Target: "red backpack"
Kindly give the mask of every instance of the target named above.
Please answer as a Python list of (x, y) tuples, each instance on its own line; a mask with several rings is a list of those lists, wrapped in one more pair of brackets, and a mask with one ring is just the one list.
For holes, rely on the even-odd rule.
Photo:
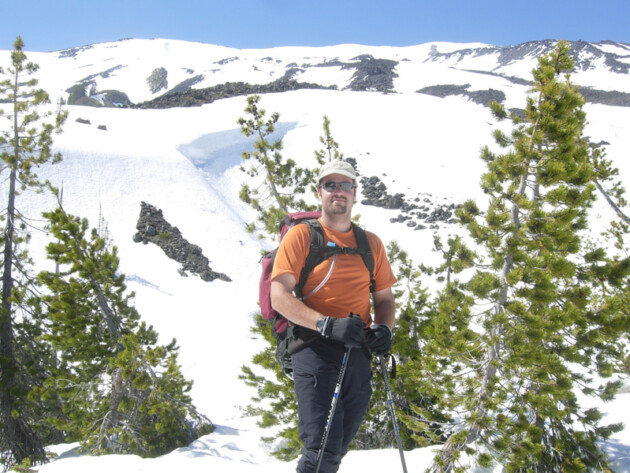
[[(321, 217), (321, 211), (311, 211), (307, 212), (288, 213), (279, 225), (280, 242), (289, 229), (297, 224), (306, 223), (310, 230), (310, 247), (305, 263), (293, 292), (298, 299), (302, 299), (302, 291), (310, 273), (319, 264), (336, 254), (355, 254), (360, 255), (369, 273), (370, 281), (370, 291), (374, 292), (375, 284), (373, 275), (374, 265), (373, 257), (365, 231), (356, 225), (352, 225), (358, 247), (354, 248), (325, 245), (323, 229), (317, 219)], [(277, 342), (276, 357), (286, 373), (290, 375), (291, 369), (290, 355), (288, 347), (292, 334), (291, 326), (286, 318), (277, 312), (271, 305), (270, 290), (273, 265), (278, 247), (264, 255), (262, 259), (262, 272), (259, 285), (259, 300), (262, 318), (270, 322), (272, 332)]]

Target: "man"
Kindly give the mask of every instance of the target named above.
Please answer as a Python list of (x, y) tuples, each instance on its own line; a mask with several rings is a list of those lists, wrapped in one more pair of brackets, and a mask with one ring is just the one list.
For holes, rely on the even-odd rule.
[[(315, 471), (318, 455), (342, 361), (346, 348), (350, 348), (346, 371), (321, 463), (320, 473), (335, 473), (365, 414), (371, 394), (371, 373), (370, 352), (383, 355), (389, 351), (395, 315), (395, 305), (391, 287), (396, 282), (381, 241), (376, 235), (366, 232), (374, 260), (374, 292), (370, 294), (370, 275), (360, 255), (352, 254), (339, 254), (325, 261), (312, 271), (303, 289), (304, 299), (298, 300), (292, 293), (304, 265), (310, 242), (310, 232), (307, 225), (296, 225), (286, 234), (281, 243), (274, 264), (271, 287), (271, 304), (293, 324), (296, 337), (305, 343), (292, 355), (294, 387), (298, 404), (299, 434), (304, 444), (303, 453), (296, 468), (299, 473), (309, 473)], [(357, 244), (351, 222), (351, 211), (357, 195), (355, 169), (348, 163), (336, 160), (324, 166), (318, 176), (318, 195), (322, 208), (322, 216), (319, 220), (324, 231), (325, 244), (356, 248)], [(374, 320), (371, 319), (371, 294), (374, 310)]]

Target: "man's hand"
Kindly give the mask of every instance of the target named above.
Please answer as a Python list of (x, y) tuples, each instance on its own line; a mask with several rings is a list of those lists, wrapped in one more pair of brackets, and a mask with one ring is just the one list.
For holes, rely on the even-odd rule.
[(365, 337), (362, 319), (357, 315), (351, 314), (346, 318), (324, 317), (320, 318), (317, 323), (317, 330), (326, 338), (344, 343), (347, 347), (356, 348), (360, 348), (365, 342)]
[(384, 324), (373, 324), (367, 332), (366, 339), (371, 352), (377, 355), (386, 355), (390, 350), (391, 346), (392, 332), (388, 325)]

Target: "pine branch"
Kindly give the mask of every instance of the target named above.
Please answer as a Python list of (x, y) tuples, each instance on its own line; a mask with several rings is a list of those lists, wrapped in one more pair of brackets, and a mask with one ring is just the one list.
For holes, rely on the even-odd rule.
[(595, 183), (598, 189), (603, 196), (607, 203), (610, 205), (620, 219), (621, 218), (626, 224), (630, 224), (630, 219), (616, 204), (612, 199), (606, 190), (604, 189), (599, 180), (595, 180)]

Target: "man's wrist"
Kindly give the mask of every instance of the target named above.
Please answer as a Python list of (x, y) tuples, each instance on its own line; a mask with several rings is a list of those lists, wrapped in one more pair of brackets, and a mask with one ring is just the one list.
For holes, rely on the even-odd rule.
[(316, 328), (319, 333), (325, 337), (329, 334), (331, 326), (330, 321), (330, 317), (326, 316), (324, 316), (319, 318), (316, 322)]
[(389, 331), (390, 337), (393, 333), (393, 332), (390, 326), (386, 324), (378, 324), (374, 323), (371, 327), (375, 328), (378, 327), (385, 327)]

